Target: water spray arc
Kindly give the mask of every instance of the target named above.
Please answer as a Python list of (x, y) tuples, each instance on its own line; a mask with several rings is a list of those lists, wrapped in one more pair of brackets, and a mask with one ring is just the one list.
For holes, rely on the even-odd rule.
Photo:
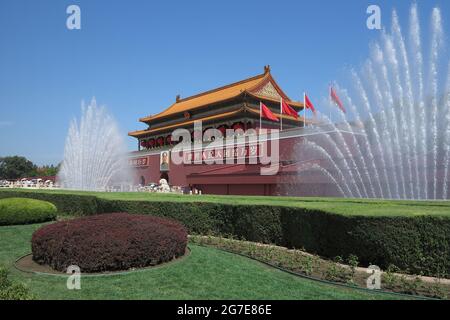
[[(438, 8), (433, 9), (431, 16), (430, 41), (429, 53), (424, 54), (417, 5), (412, 5), (410, 12), (409, 35), (404, 37), (397, 13), (393, 10), (392, 19), (392, 27), (390, 33), (384, 31), (379, 42), (372, 45), (370, 56), (360, 71), (351, 70), (352, 82), (348, 89), (335, 83), (336, 90), (350, 112), (345, 114), (339, 109), (340, 120), (333, 124), (324, 114), (319, 114), (324, 124), (323, 137), (306, 143), (313, 149), (322, 153), (323, 162), (316, 170), (328, 178), (344, 196), (367, 198), (408, 199), (449, 199), (450, 123), (450, 61), (445, 59), (445, 67), (442, 66), (443, 54), (443, 31), (441, 13)], [(350, 138), (344, 138), (340, 129), (351, 133)], [(445, 70), (445, 76), (438, 71)], [(328, 107), (333, 108), (331, 100)], [(334, 129), (330, 134), (330, 127)], [(427, 63), (424, 57), (428, 57)]]
[(58, 180), (62, 188), (78, 190), (103, 191), (110, 187), (120, 185), (129, 185), (128, 181), (131, 176), (127, 163), (127, 159), (126, 154), (127, 150), (121, 134), (115, 121), (107, 111), (105, 107), (98, 107), (94, 98), (88, 106), (82, 105), (82, 115), (79, 123), (74, 119), (70, 125), (64, 151), (64, 157), (58, 177)]

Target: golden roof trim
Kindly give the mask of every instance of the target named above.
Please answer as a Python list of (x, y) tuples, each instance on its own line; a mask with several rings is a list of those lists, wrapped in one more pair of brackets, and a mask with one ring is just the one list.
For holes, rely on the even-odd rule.
[(173, 128), (180, 127), (184, 125), (188, 125), (192, 124), (196, 121), (206, 121), (229, 116), (236, 114), (243, 111), (246, 108), (239, 108), (239, 109), (232, 111), (215, 115), (205, 117), (197, 119), (190, 120), (174, 124), (147, 130), (141, 130), (130, 132), (129, 131), (128, 135), (134, 137), (139, 137), (143, 135), (150, 134), (156, 132)]

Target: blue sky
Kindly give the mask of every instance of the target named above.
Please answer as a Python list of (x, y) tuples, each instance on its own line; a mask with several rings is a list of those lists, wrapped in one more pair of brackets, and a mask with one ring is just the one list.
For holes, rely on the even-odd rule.
[[(366, 10), (369, 4), (378, 4), (382, 10), (382, 25), (389, 27), (391, 10), (397, 8), (403, 28), (406, 28), (410, 1), (403, 0), (391, 1), (359, 0), (331, 1), (199, 0), (184, 1), (92, 0), (85, 1), (45, 0), (36, 1), (0, 0), (0, 156), (21, 154), (38, 164), (56, 164), (62, 160), (64, 143), (70, 120), (79, 116), (81, 100), (89, 101), (94, 95), (99, 104), (106, 105), (119, 123), (124, 135), (129, 131), (145, 128), (137, 121), (139, 117), (159, 112), (173, 103), (177, 94), (187, 96), (261, 73), (264, 65), (270, 64), (274, 77), (291, 98), (300, 99), (305, 89), (314, 100), (326, 94), (328, 82), (345, 77), (350, 66), (358, 66), (367, 58), (369, 41), (378, 39), (380, 32), (366, 29)], [(423, 28), (427, 29), (432, 7), (438, 6), (442, 9), (445, 26), (444, 30), (448, 30), (450, 3), (446, 0), (418, 1)], [(81, 7), (82, 30), (68, 30), (66, 26), (66, 7), (75, 3)], [(127, 138), (129, 149), (134, 151), (137, 145), (134, 139)]]

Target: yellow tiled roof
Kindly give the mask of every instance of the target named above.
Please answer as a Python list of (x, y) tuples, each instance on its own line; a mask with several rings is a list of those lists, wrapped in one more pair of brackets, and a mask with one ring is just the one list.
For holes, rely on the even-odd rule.
[(274, 98), (266, 97), (261, 97), (252, 93), (252, 90), (258, 89), (264, 84), (271, 80), (277, 89), (287, 100), (292, 107), (303, 108), (303, 104), (299, 102), (295, 102), (288, 99), (275, 82), (271, 76), (269, 66), (264, 68), (264, 73), (256, 76), (202, 93), (197, 95), (182, 99), (177, 99), (177, 101), (164, 111), (155, 115), (149, 116), (139, 119), (142, 122), (146, 122), (155, 120), (179, 113), (181, 113), (209, 105), (210, 104), (226, 101), (237, 97), (245, 92), (247, 92), (258, 98), (262, 98), (270, 100)]
[(255, 87), (262, 82), (269, 73), (265, 73), (260, 75), (241, 81), (222, 87), (183, 99), (179, 100), (162, 112), (152, 116), (144, 117), (139, 120), (143, 122), (157, 119), (178, 113), (180, 113), (210, 104), (231, 99), (238, 96), (243, 92), (252, 88)]

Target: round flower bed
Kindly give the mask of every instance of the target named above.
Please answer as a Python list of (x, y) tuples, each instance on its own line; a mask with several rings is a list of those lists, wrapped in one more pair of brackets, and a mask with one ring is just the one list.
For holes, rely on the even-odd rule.
[(55, 219), (57, 214), (57, 208), (51, 203), (44, 201), (25, 198), (6, 198), (4, 199), (0, 199), (0, 226), (7, 225), (14, 225), (29, 224), (49, 221)]
[(78, 265), (82, 272), (96, 272), (125, 270), (155, 265), (172, 260), (185, 254), (187, 243), (187, 233), (185, 228), (177, 222), (162, 218), (145, 215), (132, 215), (125, 213), (112, 213), (80, 218), (72, 220), (59, 222), (42, 227), (32, 235), (32, 248), (33, 260), (40, 264), (45, 264), (59, 271), (65, 271), (69, 265)]

